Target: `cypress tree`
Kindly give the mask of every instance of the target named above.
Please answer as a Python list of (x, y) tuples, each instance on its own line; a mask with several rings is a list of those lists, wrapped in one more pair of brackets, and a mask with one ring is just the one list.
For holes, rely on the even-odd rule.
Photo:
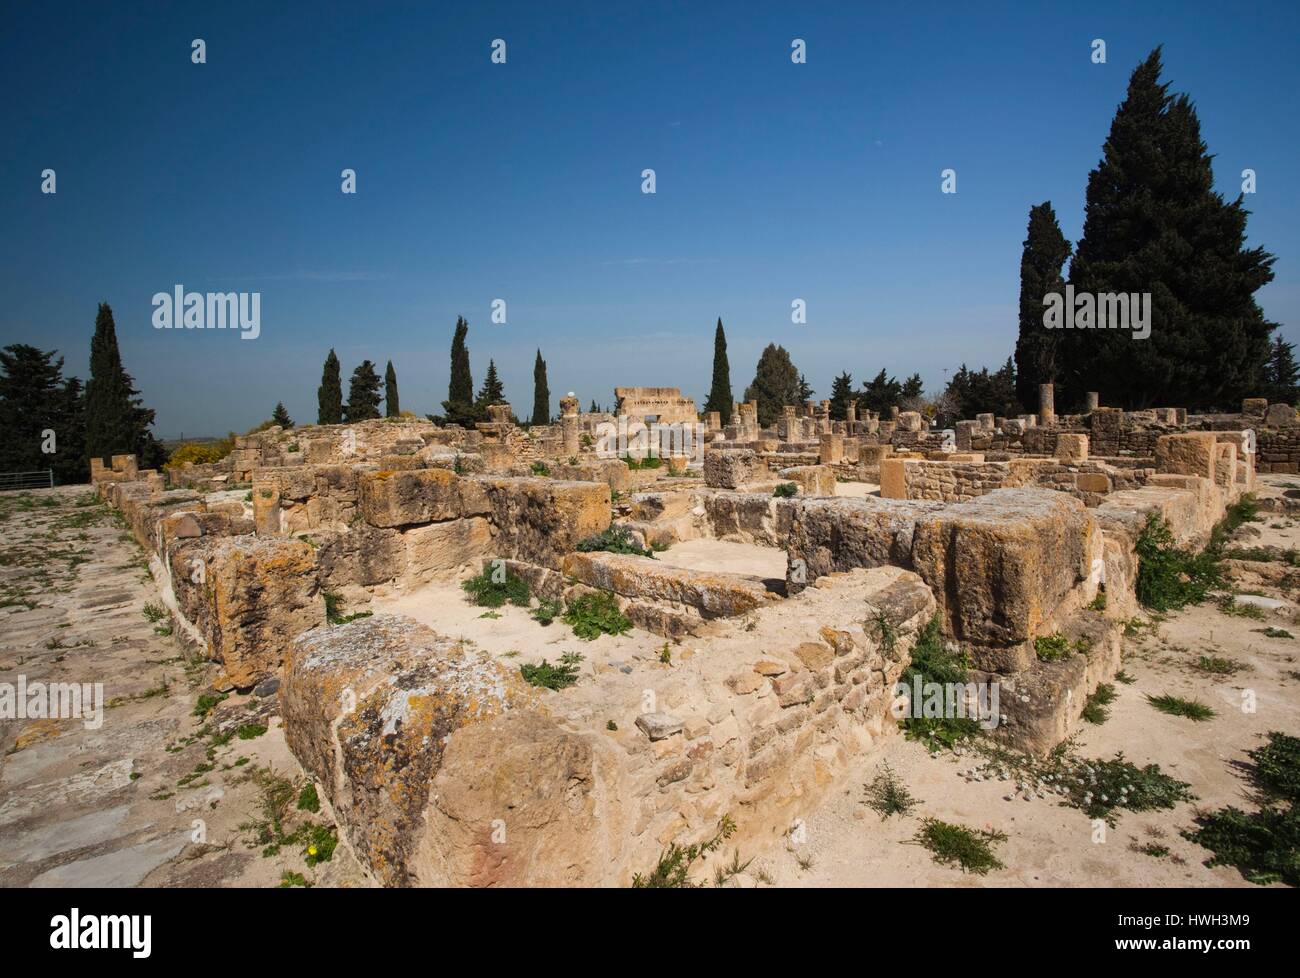
[(353, 372), (350, 382), (349, 398), (344, 410), (345, 419), (349, 423), (379, 418), (380, 388), (380, 380), (372, 362), (366, 359)]
[(387, 417), (400, 417), (400, 402), (396, 375), (391, 359), (387, 363), (385, 375), (385, 413)]
[(550, 394), (547, 376), (547, 366), (538, 349), (536, 356), (534, 368), (534, 404), (531, 419), (531, 425), (547, 425), (550, 420)]
[(847, 407), (855, 395), (852, 379), (850, 373), (846, 371), (835, 378), (832, 385), (830, 401), (830, 417), (834, 420), (847, 420)]
[(1037, 412), (1040, 384), (1057, 382), (1058, 376), (1058, 353), (1062, 335), (1060, 331), (1047, 329), (1043, 322), (1044, 311), (1043, 296), (1053, 292), (1064, 295), (1063, 267), (1071, 252), (1071, 245), (1063, 235), (1050, 201), (1030, 207), (1027, 235), (1023, 247), (1020, 269), (1019, 331), (1015, 349), (1016, 395), (1025, 412)]
[(290, 429), (295, 427), (294, 423), (284, 406), (282, 402), (277, 402), (271, 418), (273, 422), (283, 428)]
[(448, 398), (443, 404), (445, 418), (448, 423), (470, 427), (477, 418), (474, 403), (473, 385), (467, 341), (468, 323), (458, 315), (451, 348), (451, 360)]
[(331, 348), (324, 364), (321, 384), (318, 389), (318, 424), (326, 425), (342, 423), (343, 417), (340, 365), (334, 350)]
[(165, 453), (149, 431), (154, 419), (154, 411), (142, 407), (130, 375), (124, 370), (117, 341), (112, 311), (108, 303), (100, 303), (91, 345), (90, 376), (85, 395), (86, 427), (86, 451), (89, 458), (106, 459), (114, 454), (134, 453), (141, 468), (155, 467), (165, 459)]
[(1067, 330), (1062, 333), (1062, 363), (1068, 363), (1067, 381), (1076, 399), (1083, 390), (1100, 391), (1104, 403), (1134, 407), (1174, 405), (1198, 408), (1234, 405), (1262, 384), (1273, 328), (1254, 299), (1255, 292), (1273, 278), (1273, 257), (1261, 248), (1245, 248), (1246, 212), (1241, 194), (1230, 204), (1213, 190), (1212, 166), (1193, 105), (1185, 94), (1170, 95), (1160, 79), (1162, 66), (1159, 47), (1132, 73), (1125, 99), (1115, 114), (1099, 165), (1089, 174), (1084, 227), (1069, 274), (1077, 293), (1151, 293), (1150, 337), (1135, 341), (1131, 330)]
[(798, 401), (801, 403), (813, 399), (814, 391), (804, 375), (801, 372), (798, 377)]
[(1266, 369), (1266, 381), (1262, 393), (1272, 403), (1281, 403), (1295, 405), (1300, 398), (1300, 370), (1297, 366), (1294, 355), (1294, 344), (1285, 341), (1280, 335), (1274, 338)]
[(480, 417), (486, 417), (486, 410), (489, 406), (506, 403), (503, 385), (499, 379), (493, 360), (490, 360), (488, 369), (483, 386), (479, 393), (475, 402), (476, 413)]
[(726, 338), (720, 316), (716, 324), (713, 363), (712, 384), (704, 409), (705, 413), (716, 411), (720, 413), (725, 422), (729, 417), (734, 405), (730, 380)]
[[(24, 471), (54, 469), (60, 473), (60, 482), (84, 480), (84, 432), (78, 429), (85, 423), (80, 412), (80, 382), (75, 378), (64, 381), (62, 374), (63, 358), (26, 344), (13, 344), (0, 351), (0, 428), (6, 435), (0, 442), (0, 471)], [(54, 432), (54, 454), (45, 453), (47, 430)]]
[(754, 380), (746, 390), (744, 396), (746, 401), (757, 401), (758, 422), (761, 426), (768, 427), (774, 424), (780, 416), (784, 405), (798, 404), (801, 400), (800, 375), (784, 347), (770, 343), (763, 351), (758, 362)]

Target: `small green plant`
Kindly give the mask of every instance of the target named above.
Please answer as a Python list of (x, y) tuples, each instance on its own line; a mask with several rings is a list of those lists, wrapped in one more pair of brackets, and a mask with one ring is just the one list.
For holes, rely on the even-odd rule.
[(665, 642), (661, 649), (658, 657), (660, 662), (664, 664), (671, 665), (672, 663), (672, 654), (669, 642)]
[(1117, 809), (1140, 811), (1172, 808), (1177, 802), (1195, 800), (1189, 790), (1190, 785), (1164, 774), (1156, 763), (1140, 768), (1125, 760), (1122, 753), (1118, 753), (1112, 760), (1078, 760), (1063, 766), (1056, 781), (1064, 788), (1069, 803), (1085, 812), (1091, 818), (1102, 818), (1109, 824), (1114, 824)]
[[(911, 662), (899, 681), (908, 689), (909, 703), (905, 718), (899, 722), (907, 738), (922, 741), (932, 753), (942, 748), (953, 748), (958, 742), (977, 736), (980, 732), (979, 720), (973, 717), (925, 717), (923, 702), (915, 700), (916, 678), (920, 679), (922, 691), (927, 683), (950, 684), (966, 683), (969, 664), (959, 651), (950, 650), (943, 642), (939, 618), (937, 614), (922, 630), (913, 646)], [(894, 642), (892, 631), (882, 617), (881, 647)]]
[(1004, 864), (994, 855), (993, 844), (1007, 841), (1007, 836), (999, 831), (987, 829), (977, 831), (933, 818), (926, 818), (913, 841), (930, 851), (935, 862), (946, 865), (954, 865), (969, 873), (985, 875), (991, 870), (1004, 868)]
[(531, 685), (556, 691), (572, 686), (577, 682), (579, 674), (578, 665), (584, 658), (581, 654), (569, 652), (562, 655), (557, 665), (551, 665), (545, 658), (539, 665), (525, 664), (521, 665), (520, 672), (523, 679)]
[(209, 694), (203, 694), (198, 697), (190, 715), (197, 717), (206, 717), (215, 709), (218, 704), (228, 698), (228, 694), (224, 693), (213, 693)]
[(1170, 611), (1203, 601), (1211, 589), (1221, 585), (1222, 576), (1218, 564), (1218, 552), (1212, 545), (1200, 554), (1192, 554), (1175, 546), (1173, 535), (1167, 522), (1156, 513), (1149, 516), (1136, 541), (1139, 569), (1136, 585), (1136, 594), (1141, 604), (1156, 611)]
[(489, 610), (479, 615), (480, 619), (498, 620), (502, 616), (497, 612)]
[(532, 610), (531, 617), (541, 625), (548, 626), (558, 617), (564, 613), (564, 606), (561, 600), (542, 599), (536, 608)]
[(306, 844), (303, 850), (303, 855), (308, 866), (313, 868), (320, 863), (330, 861), (338, 843), (337, 832), (333, 826), (312, 825), (306, 826)]
[(1062, 660), (1073, 654), (1074, 648), (1064, 635), (1058, 633), (1050, 636), (1041, 636), (1035, 639), (1035, 650), (1037, 658), (1044, 662), (1053, 662)]
[(247, 723), (239, 726), (235, 732), (240, 740), (252, 740), (265, 734), (268, 728), (264, 725), (256, 723)]
[(905, 784), (888, 763), (884, 762), (881, 769), (865, 788), (867, 795), (866, 804), (880, 815), (882, 821), (893, 815), (907, 816), (919, 802), (908, 790)]
[(146, 603), (142, 609), (143, 616), (151, 623), (156, 623), (168, 617), (168, 611), (162, 606), (155, 603)]
[(464, 581), (461, 586), (474, 604), (489, 608), (500, 608), (508, 602), (515, 606), (528, 608), (531, 598), (527, 582), (500, 564), (495, 568), (486, 565), (479, 574)]
[(620, 613), (614, 595), (606, 591), (586, 593), (574, 600), (564, 614), (563, 620), (572, 627), (576, 636), (584, 640), (594, 640), (603, 634), (622, 635), (631, 629), (631, 621)]
[(1114, 686), (1108, 683), (1101, 683), (1088, 698), (1080, 716), (1087, 722), (1094, 724), (1104, 723), (1109, 717), (1108, 707), (1117, 698)]
[(1224, 614), (1235, 617), (1248, 618), (1254, 620), (1264, 620), (1266, 616), (1264, 609), (1257, 605), (1250, 603), (1239, 603), (1234, 595), (1228, 595), (1220, 601), (1219, 608)]
[(317, 788), (313, 782), (308, 782), (302, 789), (299, 794), (297, 802), (297, 809), (300, 811), (305, 811), (313, 813), (319, 812), (320, 808), (320, 803)]
[(662, 461), (659, 457), (653, 456), (648, 456), (642, 459), (638, 460), (629, 455), (622, 458), (630, 470), (646, 470), (657, 469), (661, 467)]
[(773, 496), (779, 498), (790, 498), (796, 496), (798, 492), (798, 484), (791, 482), (784, 482), (776, 485), (773, 491)]
[(615, 732), (619, 729), (616, 722), (612, 719), (607, 721), (606, 726), (607, 731)]
[(277, 888), (292, 888), (296, 887), (309, 888), (311, 885), (301, 873), (286, 870), (282, 872), (280, 883)]
[(341, 596), (335, 593), (322, 592), (326, 608), (326, 617), (329, 624), (337, 626), (359, 619), (370, 617), (373, 613), (369, 611), (364, 611), (348, 615), (343, 614), (343, 601)]
[(752, 859), (741, 862), (739, 850), (733, 850), (733, 857), (731, 862), (719, 867), (715, 870), (714, 883), (716, 887), (724, 886), (737, 876), (745, 872), (754, 860)]
[(1213, 718), (1216, 714), (1212, 708), (1198, 701), (1189, 700), (1169, 694), (1154, 696), (1148, 694), (1147, 699), (1152, 706), (1161, 712), (1175, 716), (1179, 716), (1199, 722), (1205, 721)]
[(576, 550), (583, 552), (593, 552), (600, 551), (649, 557), (654, 558), (653, 550), (640, 547), (633, 538), (630, 530), (622, 526), (611, 526), (600, 533), (583, 539), (576, 544)]
[(1126, 672), (1127, 671), (1122, 670), (1116, 674), (1115, 678), (1117, 681), (1126, 685), (1131, 685), (1137, 682), (1136, 678)]
[(1194, 666), (1197, 670), (1214, 675), (1232, 675), (1245, 667), (1238, 661), (1223, 657), (1201, 655)]
[(1294, 635), (1287, 630), (1270, 626), (1270, 627), (1254, 630), (1266, 636), (1266, 637), (1282, 639), (1294, 639)]
[(1107, 598), (1104, 588), (1100, 588), (1092, 601), (1087, 606), (1089, 610), (1100, 612), (1105, 610), (1107, 606)]
[(735, 824), (729, 816), (723, 816), (716, 833), (705, 841), (684, 847), (674, 843), (661, 853), (655, 868), (647, 874), (634, 873), (632, 884), (633, 888), (690, 888), (698, 886), (689, 875), (692, 865), (700, 859), (718, 849), (736, 830)]
[(1171, 850), (1165, 845), (1159, 843), (1149, 842), (1144, 844), (1133, 843), (1130, 848), (1134, 851), (1143, 854), (1156, 858), (1164, 858), (1170, 855)]
[(543, 461), (534, 461), (530, 467), (533, 475), (538, 476), (550, 476), (550, 469)]

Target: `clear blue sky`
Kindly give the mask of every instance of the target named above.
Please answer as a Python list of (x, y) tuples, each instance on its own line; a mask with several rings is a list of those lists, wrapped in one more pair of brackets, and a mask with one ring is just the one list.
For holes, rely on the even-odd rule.
[[(721, 315), (729, 338), (733, 388), (739, 396), (765, 343), (782, 343), (822, 397), (837, 372), (921, 374), (930, 390), (942, 385), (944, 368), (1000, 364), (1014, 346), (1019, 257), (1030, 205), (1050, 198), (1071, 241), (1080, 233), (1085, 186), (1133, 66), (1163, 43), (1167, 80), (1196, 100), (1221, 192), (1235, 197), (1245, 166), (1259, 173), (1248, 234), (1277, 255), (1276, 279), (1259, 297), (1289, 340), (1300, 338), (1300, 190), (1297, 183), (1300, 4), (1170, 2), (1166, 3), (759, 3), (5, 4), (0, 45), (5, 151), (0, 157), (0, 340), (59, 349), (84, 378), (97, 301), (112, 303), (124, 358), (165, 436), (246, 430), (282, 400), (298, 421), (314, 421), (321, 361), (333, 345), (347, 373), (364, 358), (397, 365), (404, 408), (434, 412), (445, 395), (454, 317), (467, 316), (476, 386), (493, 357), (517, 412), (530, 411), (534, 349), (548, 360), (551, 391), (610, 403), (615, 385), (677, 386), (702, 400), (709, 386), (714, 322)], [(220, 331), (154, 331), (150, 298), (179, 284), (196, 291), (261, 291), (262, 329), (256, 342)], [(358, 171), (358, 195), (339, 193), (342, 168)], [(508, 301), (508, 324), (489, 324), (492, 299)], [(790, 323), (791, 299), (808, 301), (808, 325)], [(940, 194), (940, 170), (957, 170), (958, 194)], [(42, 169), (57, 170), (58, 195), (40, 194)], [(1090, 63), (1091, 39), (1106, 39), (1108, 64)], [(790, 41), (807, 40), (808, 64), (791, 64)], [(207, 65), (190, 63), (191, 39), (207, 41)], [(508, 63), (490, 64), (490, 42), (507, 40)], [(642, 195), (640, 172), (656, 169), (658, 194)]]

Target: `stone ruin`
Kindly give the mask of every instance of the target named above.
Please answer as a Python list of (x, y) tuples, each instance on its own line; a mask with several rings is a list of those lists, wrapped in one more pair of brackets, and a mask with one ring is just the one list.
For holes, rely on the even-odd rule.
[[(894, 733), (894, 691), (919, 633), (936, 615), (944, 637), (968, 651), (976, 680), (1001, 684), (1001, 713), (992, 735), (1030, 751), (1047, 751), (1074, 731), (1089, 693), (1119, 671), (1121, 624), (1135, 613), (1136, 536), (1150, 513), (1164, 516), (1181, 544), (1203, 543), (1229, 504), (1253, 487), (1256, 471), (1295, 471), (1300, 452), (1295, 414), (1247, 400), (1240, 415), (1192, 416), (1178, 409), (1126, 412), (1093, 405), (1088, 414), (1056, 416), (1047, 388), (1039, 416), (963, 420), (951, 434), (931, 430), (916, 412), (857, 412), (832, 422), (828, 402), (785, 407), (775, 428), (760, 427), (754, 402), (703, 419), (710, 439), (701, 471), (634, 468), (592, 450), (593, 417), (564, 397), (559, 425), (518, 428), (505, 405), (471, 431), (408, 419), (261, 432), (241, 438), (225, 461), (143, 474), (130, 456), (94, 468), (94, 482), (144, 546), (181, 635), (197, 655), (219, 664), (217, 689), (246, 688), (276, 677), (287, 742), (330, 804), (344, 839), (376, 881), (390, 885), (624, 885), (672, 842), (702, 838), (726, 812), (742, 813), (742, 837), (771, 838), (842, 781), (851, 761)], [(555, 693), (524, 684), (518, 666), (435, 627), (449, 585), (496, 565), (524, 578), (536, 598), (570, 602), (583, 594), (608, 593), (639, 633), (664, 640), (672, 662), (648, 654), (600, 661), (576, 686)], [(694, 405), (671, 388), (620, 388), (619, 411), (683, 417)], [(654, 557), (579, 548), (579, 543), (615, 526)], [(1062, 633), (1082, 651), (1056, 663), (1037, 659), (1034, 639)], [(709, 560), (734, 546), (776, 571), (740, 573)], [(327, 620), (327, 593), (374, 614), (340, 625)], [(432, 625), (393, 609), (428, 595)], [(849, 490), (879, 483), (879, 496)], [(507, 842), (493, 835), (504, 818)]]

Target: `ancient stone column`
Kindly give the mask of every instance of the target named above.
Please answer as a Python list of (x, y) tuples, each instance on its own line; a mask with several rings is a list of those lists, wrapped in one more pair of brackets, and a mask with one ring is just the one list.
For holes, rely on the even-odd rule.
[(849, 427), (849, 430), (852, 434), (853, 426), (857, 420), (857, 409), (855, 400), (851, 400), (846, 407), (846, 421)]
[(840, 462), (844, 452), (844, 439), (842, 435), (831, 433), (822, 433), (819, 440), (819, 463), (826, 465)]
[(783, 405), (783, 413), (779, 435), (787, 442), (797, 441), (800, 426), (797, 416), (797, 408), (793, 405)]
[(1085, 396), (1085, 409), (1086, 413), (1090, 413), (1096, 410), (1099, 406), (1099, 393), (1094, 391), (1088, 391)]
[(560, 399), (563, 453), (572, 456), (578, 454), (580, 445), (579, 436), (579, 400), (571, 393)]
[(891, 405), (889, 409), (889, 419), (896, 422), (898, 419), (901, 411), (897, 405)]
[(1045, 426), (1053, 424), (1055, 420), (1054, 399), (1054, 385), (1049, 383), (1039, 385), (1040, 403), (1038, 418), (1040, 425)]
[(706, 412), (706, 428), (708, 432), (713, 433), (721, 430), (721, 413), (716, 411)]

